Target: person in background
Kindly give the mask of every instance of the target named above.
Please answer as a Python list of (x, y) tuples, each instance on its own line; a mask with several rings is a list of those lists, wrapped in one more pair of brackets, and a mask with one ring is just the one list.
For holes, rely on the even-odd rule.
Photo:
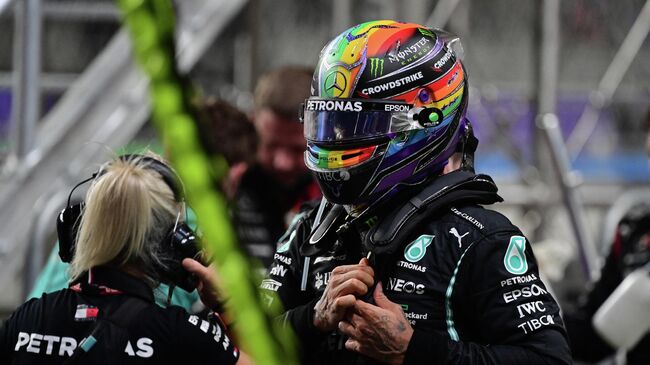
[(204, 124), (200, 126), (199, 133), (204, 147), (209, 157), (214, 160), (215, 156), (222, 154), (229, 167), (228, 174), (223, 180), (220, 188), (229, 200), (233, 199), (241, 181), (243, 175), (249, 167), (255, 163), (255, 155), (257, 150), (258, 140), (255, 128), (246, 115), (230, 103), (213, 97), (207, 97), (200, 108), (204, 116)]
[[(223, 192), (230, 204), (231, 214), (232, 214), (232, 201), (244, 174), (250, 166), (254, 164), (258, 141), (257, 134), (254, 126), (246, 114), (228, 102), (214, 97), (207, 97), (200, 106), (201, 115), (199, 119), (199, 137), (204, 148), (215, 169), (212, 174), (215, 183), (215, 188)], [(225, 298), (221, 297), (212, 305), (211, 309), (219, 309), (222, 319), (230, 326), (230, 316), (226, 313), (224, 304)], [(221, 155), (228, 165), (228, 172), (226, 176), (221, 178), (217, 176), (216, 169)], [(203, 298), (192, 306), (192, 312), (205, 316), (207, 308), (204, 304)]]
[[(583, 361), (596, 362), (614, 354), (616, 350), (603, 339), (595, 330), (592, 322), (594, 315), (612, 293), (618, 287), (628, 274), (650, 262), (650, 201), (640, 202), (629, 211), (618, 224), (615, 236), (601, 272), (600, 277), (584, 298), (576, 310), (566, 313), (565, 320), (572, 350), (575, 359)], [(629, 350), (626, 355), (628, 365), (650, 364), (650, 332), (640, 340), (635, 347)], [(643, 125), (646, 134), (645, 149), (650, 161), (650, 110), (647, 111)]]
[(304, 363), (327, 364), (570, 364), (571, 357), (559, 307), (541, 280), (532, 247), (521, 231), (500, 213), (482, 207), (502, 200), (491, 177), (473, 171), (473, 156), (478, 143), (466, 114), (469, 84), (459, 53), (461, 40), (447, 32), (412, 23), (383, 20), (359, 24), (340, 34), (323, 48), (313, 81), (312, 94), (304, 103), (305, 162), (318, 182), (326, 200), (299, 215), (280, 245), (266, 279), (260, 284), (270, 305), (278, 297), (286, 311), (278, 320), (296, 331)]
[(285, 66), (271, 71), (260, 78), (254, 91), (254, 111), (252, 117), (258, 136), (259, 143), (256, 154), (256, 162), (243, 175), (235, 196), (235, 207), (234, 211), (235, 223), (240, 241), (251, 256), (258, 258), (266, 268), (272, 262), (277, 242), (302, 203), (321, 196), (304, 163), (305, 142), (302, 125), (299, 121), (299, 109), (301, 104), (309, 94), (313, 70), (305, 67), (293, 66)]
[(188, 257), (198, 257), (200, 246), (193, 232), (185, 223), (185, 204), (182, 183), (174, 171), (158, 155), (121, 155), (104, 164), (88, 181), (92, 181), (83, 205), (71, 206), (58, 218), (60, 248), (71, 257), (70, 275), (72, 282), (70, 287), (29, 300), (15, 311), (0, 329), (0, 363), (17, 365), (40, 364), (176, 364), (180, 363), (203, 364), (250, 364), (249, 358), (237, 349), (217, 315), (209, 321), (190, 315), (182, 308), (174, 306), (162, 308), (154, 304), (153, 289), (161, 282), (182, 287), (186, 290), (193, 289), (196, 282), (181, 266), (181, 259)]

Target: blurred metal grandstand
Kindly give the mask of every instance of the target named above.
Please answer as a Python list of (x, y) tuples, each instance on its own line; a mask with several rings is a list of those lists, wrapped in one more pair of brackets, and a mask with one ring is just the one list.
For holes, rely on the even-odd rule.
[[(650, 1), (581, 0), (493, 1), (448, 0), (324, 0), (312, 1), (288, 0), (187, 0), (177, 1), (180, 16), (179, 61), (182, 69), (190, 72), (206, 94), (216, 94), (248, 110), (251, 104), (250, 91), (258, 74), (283, 63), (313, 65), (323, 44), (334, 34), (355, 23), (378, 18), (392, 18), (446, 28), (462, 36), (471, 84), (470, 115), (481, 142), (477, 155), (477, 169), (495, 176), (506, 202), (500, 206), (533, 241), (545, 241), (583, 269), (573, 285), (561, 275), (554, 278), (561, 301), (570, 299), (573, 287), (584, 287), (585, 277), (593, 275), (621, 205), (648, 197), (649, 176), (640, 123), (644, 112), (650, 107), (650, 43), (647, 36), (650, 25)], [(132, 62), (127, 38), (119, 28), (119, 12), (109, 0), (0, 0), (0, 95), (0, 158), (4, 165), (0, 188), (0, 312), (13, 310), (32, 283), (53, 243), (55, 216), (62, 207), (70, 187), (85, 176), (112, 151), (130, 143), (157, 144), (147, 124), (149, 109), (145, 81)], [(626, 191), (634, 191), (604, 219), (611, 205)], [(542, 264), (555, 265), (554, 261), (541, 254)]]

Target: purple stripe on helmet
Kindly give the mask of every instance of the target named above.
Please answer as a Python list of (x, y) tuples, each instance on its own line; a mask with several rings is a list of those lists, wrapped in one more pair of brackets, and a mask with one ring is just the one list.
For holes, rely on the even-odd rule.
[(383, 178), (375, 187), (374, 191), (383, 191), (394, 186), (412, 176), (414, 170), (417, 165), (417, 160), (416, 160), (391, 173)]

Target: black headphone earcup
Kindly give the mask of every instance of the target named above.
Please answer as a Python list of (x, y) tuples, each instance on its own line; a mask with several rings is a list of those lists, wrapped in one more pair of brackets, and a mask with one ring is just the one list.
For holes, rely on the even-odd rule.
[(59, 256), (63, 262), (69, 263), (73, 260), (79, 222), (82, 214), (83, 207), (83, 203), (72, 205), (64, 208), (58, 216), (57, 221), (57, 232), (59, 244)]
[(171, 284), (175, 285), (191, 293), (195, 288), (197, 283), (197, 279), (183, 268), (181, 263), (183, 259), (188, 258), (194, 259), (205, 265), (202, 259), (201, 243), (199, 239), (192, 229), (185, 223), (180, 223), (173, 229), (171, 229), (162, 245), (163, 249), (168, 251), (165, 256), (171, 257), (171, 261), (167, 265), (160, 273), (163, 278)]
[(175, 230), (172, 233), (171, 242), (171, 246), (174, 251), (177, 252), (180, 257), (185, 258), (192, 258), (200, 261), (201, 243), (200, 245), (199, 239), (195, 233), (186, 223), (182, 222), (177, 225)]

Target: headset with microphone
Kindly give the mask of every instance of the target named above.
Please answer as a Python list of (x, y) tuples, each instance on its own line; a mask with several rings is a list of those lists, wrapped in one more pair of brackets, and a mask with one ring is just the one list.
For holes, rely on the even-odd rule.
[[(181, 267), (181, 261), (185, 258), (192, 258), (202, 262), (201, 244), (196, 234), (186, 223), (176, 221), (169, 229), (161, 245), (164, 252), (172, 259), (166, 267), (156, 267), (157, 271), (163, 281), (170, 285), (179, 287), (189, 292), (193, 291), (196, 286), (196, 278)], [(59, 255), (62, 261), (68, 263), (72, 261), (74, 257), (78, 227), (84, 208), (84, 202), (71, 204), (71, 198), (74, 191), (80, 186), (99, 177), (106, 171), (103, 166), (90, 177), (80, 182), (74, 186), (69, 195), (66, 207), (62, 210), (57, 219), (57, 231), (59, 243)], [(146, 168), (157, 172), (173, 193), (175, 200), (180, 203), (184, 203), (184, 191), (181, 181), (176, 173), (164, 163), (154, 158), (148, 156), (127, 154), (118, 158), (123, 161), (137, 160)]]

